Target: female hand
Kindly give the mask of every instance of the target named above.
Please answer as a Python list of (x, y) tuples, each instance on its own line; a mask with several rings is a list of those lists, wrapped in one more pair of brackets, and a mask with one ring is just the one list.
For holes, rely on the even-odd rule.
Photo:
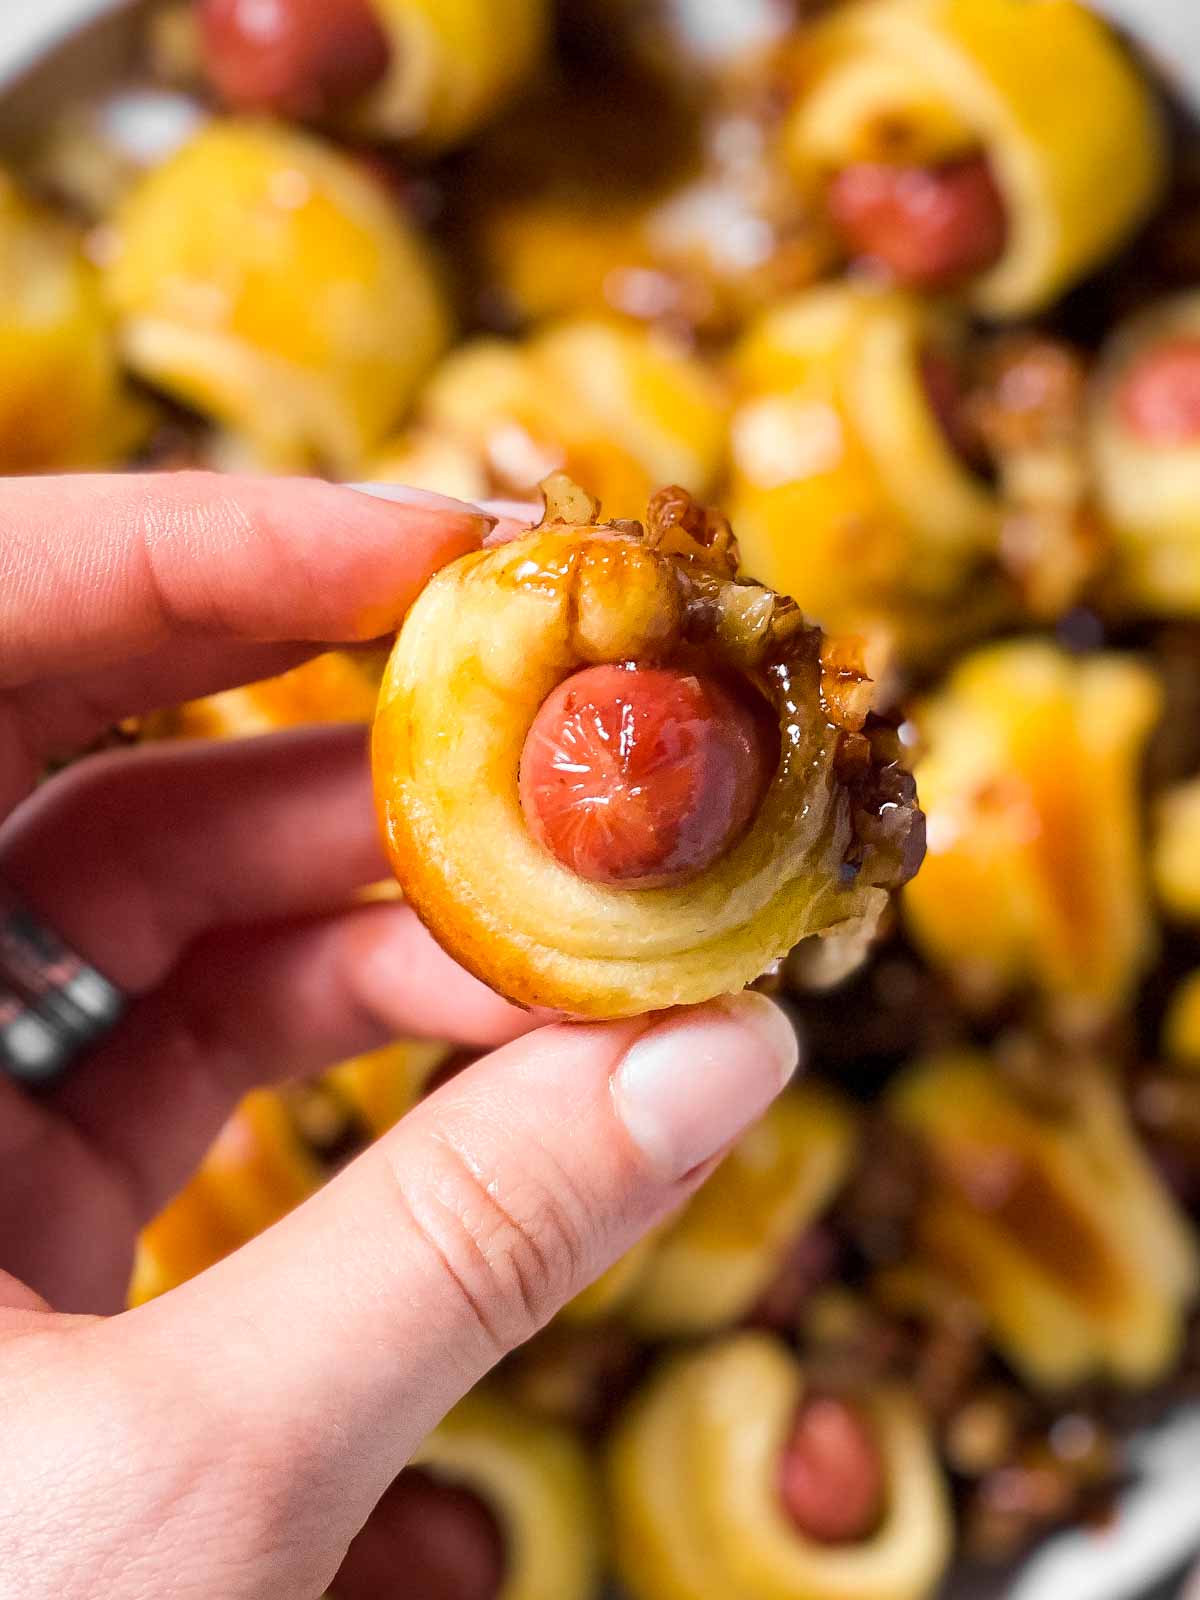
[[(324, 644), (370, 639), (392, 629), (430, 572), (480, 541), (488, 519), (453, 502), (388, 505), (345, 488), (181, 476), (13, 480), (0, 484), (0, 819), (0, 880), (130, 997), (123, 1022), (38, 1099), (0, 1077), (0, 1485), (0, 1556), (6, 1595), (73, 1599), (318, 1597), (333, 1577), (350, 1541), (423, 1436), (472, 1384), (697, 1187), (725, 1147), (775, 1097), (796, 1064), (796, 1042), (782, 1013), (756, 994), (636, 1023), (538, 1028), (453, 966), (400, 904), (352, 905), (356, 890), (382, 877), (361, 728), (321, 729), (223, 745), (149, 747), (92, 758), (33, 791), (46, 764), (85, 745), (117, 718), (282, 671)], [(403, 1033), (502, 1047), (444, 1087), (296, 1213), (200, 1278), (134, 1311), (120, 1312), (136, 1231), (185, 1179), (241, 1094), (253, 1085), (311, 1072)]]

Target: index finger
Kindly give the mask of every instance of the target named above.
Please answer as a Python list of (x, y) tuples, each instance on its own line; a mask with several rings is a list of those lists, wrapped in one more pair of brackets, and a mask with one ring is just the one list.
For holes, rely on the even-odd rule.
[(0, 689), (18, 687), (47, 672), (56, 675), (150, 652), (174, 638), (209, 637), (265, 643), (303, 641), (337, 643), (372, 639), (394, 628), (432, 571), (478, 545), (495, 520), (472, 506), (389, 503), (348, 488), (308, 480), (235, 478), (197, 472), (171, 474), (11, 479), (0, 483)]

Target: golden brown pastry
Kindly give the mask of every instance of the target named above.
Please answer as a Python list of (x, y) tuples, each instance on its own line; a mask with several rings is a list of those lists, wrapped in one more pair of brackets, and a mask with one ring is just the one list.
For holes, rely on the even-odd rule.
[(917, 1218), (917, 1248), (948, 1281), (968, 1293), (987, 1314), (995, 1342), (1029, 1382), (1052, 1389), (1102, 1375), (1130, 1384), (1148, 1384), (1168, 1371), (1180, 1352), (1185, 1314), (1200, 1282), (1200, 1267), (1192, 1234), (1138, 1144), (1112, 1074), (1093, 1063), (1064, 1062), (1056, 1066), (1052, 1104), (1013, 1090), (986, 1057), (952, 1055), (922, 1063), (898, 1081), (890, 1093), (891, 1112), (920, 1142), (930, 1182)]
[(648, 525), (597, 523), (597, 507), (572, 486), (558, 487), (541, 526), (511, 543), (464, 558), (435, 577), (408, 615), (385, 676), (374, 734), (375, 784), (389, 855), (406, 897), (452, 955), (517, 1002), (594, 1017), (616, 1017), (710, 998), (744, 986), (805, 936), (860, 925), (881, 913), (890, 887), (912, 875), (921, 855), (921, 821), (894, 735), (867, 724), (870, 692), (853, 647), (826, 640), (791, 603), (752, 583), (736, 582), (736, 550), (726, 522), (669, 490), (651, 502)]
[(912, 645), (929, 631), (929, 612), (953, 603), (952, 629), (987, 596), (977, 574), (996, 550), (999, 505), (985, 481), (959, 452), (942, 414), (963, 351), (965, 331), (958, 320), (907, 295), (850, 285), (826, 285), (785, 301), (753, 323), (734, 355), (733, 365), (740, 398), (732, 420), (732, 513), (746, 572), (794, 599), (825, 626)]
[(926, 1423), (915, 1400), (899, 1389), (872, 1386), (850, 1396), (813, 1393), (794, 1354), (769, 1335), (744, 1332), (667, 1365), (622, 1417), (611, 1444), (609, 1480), (616, 1563), (621, 1582), (637, 1600), (915, 1600), (931, 1592), (951, 1557), (951, 1531), (947, 1492)]
[(1102, 21), (1073, 0), (858, 0), (834, 11), (802, 55), (801, 92), (788, 136), (789, 155), (802, 182), (823, 195), (850, 255), (896, 282), (927, 291), (961, 293), (986, 316), (1008, 319), (1038, 310), (1115, 252), (1151, 209), (1163, 186), (1166, 162), (1162, 117), (1151, 90)]
[(1114, 653), (1075, 657), (1044, 641), (1027, 639), (984, 648), (961, 660), (945, 684), (916, 714), (922, 753), (915, 769), (928, 817), (928, 855), (919, 879), (907, 891), (903, 906), (909, 930), (923, 955), (951, 976), (967, 1002), (986, 1008), (1009, 995), (1032, 995), (1053, 1025), (1067, 1032), (1092, 1032), (1119, 1010), (1153, 953), (1155, 940), (1145, 877), (1138, 784), (1145, 741), (1160, 712), (1160, 687), (1146, 665)]
[(311, 137), (263, 122), (217, 119), (133, 187), (115, 215), (105, 290), (118, 322), (122, 352), (136, 374), (216, 422), (231, 435), (233, 454), (277, 470), (325, 469), (348, 474), (397, 426), (418, 385), (449, 339), (449, 316), (429, 252), (382, 187), (348, 156)]

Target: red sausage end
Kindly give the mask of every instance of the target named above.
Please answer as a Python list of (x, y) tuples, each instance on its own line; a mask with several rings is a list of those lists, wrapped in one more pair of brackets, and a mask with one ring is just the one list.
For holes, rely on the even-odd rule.
[(663, 887), (683, 882), (709, 868), (742, 835), (765, 793), (777, 761), (777, 742), (764, 711), (716, 678), (673, 668), (615, 664), (589, 667), (564, 680), (544, 702), (529, 731), (520, 762), (519, 794), (529, 832), (563, 865), (588, 881), (632, 888)]
[(974, 156), (937, 168), (858, 164), (844, 168), (832, 178), (827, 193), (828, 213), (851, 256), (880, 266), (891, 280), (909, 288), (948, 289), (993, 266), (1004, 252), (1008, 231), (1005, 205), (986, 158)]
[(821, 1544), (843, 1544), (861, 1541), (875, 1531), (883, 1512), (885, 1497), (884, 1471), (878, 1445), (865, 1419), (845, 1401), (829, 1397), (813, 1397), (800, 1407), (779, 1464), (778, 1490), (785, 1509), (801, 1535)]
[(1142, 443), (1167, 446), (1188, 446), (1200, 441), (1200, 337), (1180, 336), (1156, 344), (1134, 359), (1124, 377), (1116, 399), (1123, 425)]
[(318, 119), (361, 95), (385, 76), (389, 65), (390, 45), (369, 0), (198, 0), (198, 15), (203, 62), (207, 79), (222, 101), (235, 110), (272, 113), (301, 120)]

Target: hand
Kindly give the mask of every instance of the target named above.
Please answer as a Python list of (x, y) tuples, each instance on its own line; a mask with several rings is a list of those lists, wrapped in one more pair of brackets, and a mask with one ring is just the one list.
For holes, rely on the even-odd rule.
[[(382, 876), (361, 729), (314, 730), (237, 744), (153, 747), (86, 760), (32, 793), (40, 771), (123, 716), (284, 670), (323, 644), (364, 640), (391, 630), (431, 571), (477, 544), (488, 524), (472, 507), (383, 504), (348, 489), (185, 476), (10, 481), (0, 486), (0, 811), (0, 878), (132, 998), (126, 1018), (51, 1094), (36, 1100), (0, 1080), (0, 1453), (0, 1556), (6, 1595), (117, 1600), (320, 1596), (351, 1540), (422, 1437), (484, 1373), (697, 1187), (732, 1139), (767, 1106), (795, 1066), (796, 1042), (782, 1014), (756, 994), (634, 1023), (540, 1028), (451, 965), (402, 905), (351, 905), (355, 891)], [(253, 1085), (309, 1072), (405, 1033), (502, 1047), (437, 1092), (305, 1206), (202, 1277), (135, 1311), (119, 1313), (136, 1231), (184, 1180), (240, 1095)]]

